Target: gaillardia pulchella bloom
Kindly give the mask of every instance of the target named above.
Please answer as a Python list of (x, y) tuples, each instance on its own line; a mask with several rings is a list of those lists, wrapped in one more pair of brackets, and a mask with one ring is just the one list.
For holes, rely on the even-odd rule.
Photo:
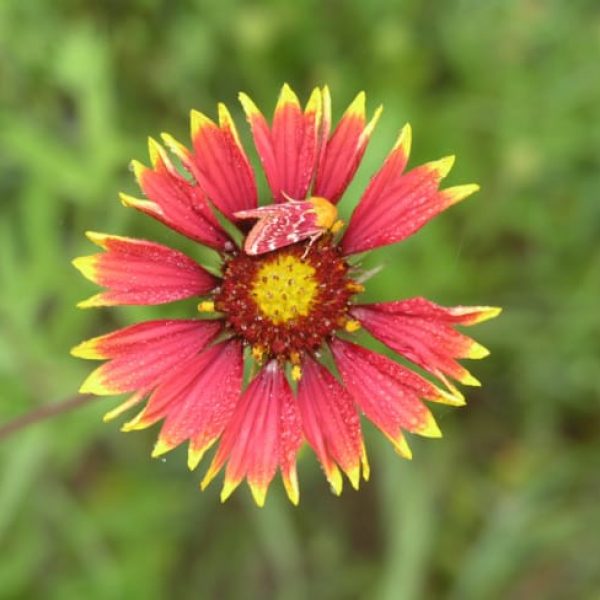
[[(465, 401), (451, 380), (472, 386), (479, 383), (456, 359), (486, 357), (487, 350), (454, 328), (458, 325), (471, 325), (498, 315), (499, 309), (485, 306), (445, 308), (422, 298), (371, 304), (357, 303), (354, 298), (364, 290), (360, 271), (352, 261), (357, 254), (401, 241), (418, 230), (437, 214), (479, 189), (474, 184), (439, 189), (453, 162), (452, 156), (405, 171), (411, 143), (411, 128), (406, 124), (380, 170), (373, 176), (344, 230), (335, 208), (356, 172), (382, 109), (366, 119), (364, 93), (358, 95), (332, 130), (329, 89), (314, 89), (304, 110), (287, 84), (282, 90), (270, 125), (247, 95), (240, 96), (271, 193), (260, 208), (254, 174), (227, 107), (219, 105), (217, 123), (197, 111), (191, 113), (191, 150), (164, 133), (164, 146), (149, 139), (150, 167), (134, 161), (132, 166), (145, 199), (121, 195), (122, 204), (140, 210), (187, 237), (217, 251), (221, 258), (220, 276), (215, 276), (183, 253), (154, 242), (91, 232), (87, 236), (104, 251), (73, 261), (87, 278), (106, 289), (79, 306), (154, 305), (197, 296), (199, 314), (185, 319), (152, 320), (88, 340), (72, 350), (75, 356), (106, 361), (87, 378), (80, 391), (101, 395), (131, 394), (126, 401), (104, 417), (108, 420), (145, 401), (142, 411), (122, 427), (126, 432), (163, 422), (152, 456), (158, 456), (188, 441), (188, 465), (194, 470), (209, 447), (220, 441), (201, 484), (203, 489), (225, 465), (223, 500), (246, 478), (256, 502), (261, 506), (278, 467), (291, 502), (298, 503), (297, 453), (305, 441), (312, 447), (335, 494), (342, 492), (342, 470), (355, 488), (370, 475), (358, 413), (373, 421), (404, 458), (412, 456), (403, 432), (438, 438), (441, 433), (423, 400), (459, 406)], [(360, 328), (433, 377), (437, 384), (389, 358), (358, 345), (352, 338)], [(246, 236), (240, 245), (232, 237), (223, 216)], [(244, 378), (244, 361), (252, 362), (251, 376)]]

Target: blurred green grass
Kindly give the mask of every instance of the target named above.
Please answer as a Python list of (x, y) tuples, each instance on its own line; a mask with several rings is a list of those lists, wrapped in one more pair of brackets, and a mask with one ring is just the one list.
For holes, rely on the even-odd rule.
[[(125, 435), (99, 418), (115, 401), (105, 398), (0, 442), (0, 597), (5, 598), (379, 598), (383, 599), (594, 598), (600, 590), (599, 440), (600, 276), (600, 86), (597, 63), (600, 47), (600, 15), (596, 1), (494, 0), (328, 2), (157, 1), (3, 0), (0, 13), (0, 422), (71, 395), (90, 366), (67, 356), (69, 347), (85, 338), (140, 319), (181, 312), (181, 307), (79, 311), (73, 305), (92, 290), (69, 265), (70, 258), (91, 250), (82, 233), (86, 229), (147, 236), (183, 248), (185, 241), (118, 204), (117, 191), (136, 191), (127, 166), (130, 157), (145, 159), (145, 137), (165, 130), (185, 139), (190, 107), (211, 113), (220, 99), (235, 107), (237, 91), (245, 90), (269, 111), (284, 80), (305, 97), (315, 84), (330, 84), (336, 117), (359, 89), (367, 89), (371, 108), (383, 101), (385, 113), (342, 210), (348, 213), (405, 121), (411, 121), (415, 135), (412, 164), (456, 152), (458, 161), (449, 183), (480, 182), (480, 194), (445, 214), (408, 241), (372, 255), (370, 263), (387, 266), (368, 288), (371, 299), (423, 295), (442, 303), (504, 305), (503, 317), (472, 332), (493, 354), (473, 369), (485, 387), (468, 391), (469, 406), (461, 411), (435, 410), (446, 435), (441, 441), (413, 440), (415, 459), (406, 464), (367, 426), (373, 479), (357, 494), (347, 489), (341, 499), (332, 498), (313, 457), (306, 452), (300, 463), (302, 502), (298, 509), (288, 506), (276, 481), (265, 510), (255, 509), (244, 489), (221, 507), (216, 487), (201, 495), (179, 449), (162, 462), (149, 460), (154, 431)], [(238, 107), (234, 114), (248, 140)]]

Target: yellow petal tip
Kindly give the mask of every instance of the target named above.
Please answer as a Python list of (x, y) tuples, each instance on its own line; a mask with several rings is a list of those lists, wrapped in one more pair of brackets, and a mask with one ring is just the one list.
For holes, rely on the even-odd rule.
[(159, 457), (173, 449), (175, 446), (172, 444), (167, 442), (163, 439), (159, 438), (153, 448), (151, 455), (152, 458), (156, 458)]
[(454, 164), (455, 160), (455, 155), (450, 155), (438, 160), (427, 163), (427, 166), (430, 170), (435, 171), (436, 175), (439, 179), (442, 179), (448, 175)]
[(240, 102), (248, 120), (251, 120), (253, 117), (261, 114), (258, 108), (251, 98), (244, 92), (241, 92), (237, 95)]
[(406, 123), (402, 129), (396, 142), (394, 149), (401, 149), (404, 155), (408, 158), (410, 155), (412, 143), (412, 128), (410, 123)]
[(121, 408), (121, 404), (119, 406), (105, 413), (102, 418), (103, 422), (107, 423), (115, 419), (116, 418), (126, 410), (125, 408)]
[(205, 453), (205, 449), (201, 449), (193, 448), (191, 445), (188, 449), (187, 464), (189, 470), (191, 471), (195, 470), (201, 461)]
[(128, 207), (133, 207), (137, 208), (145, 204), (151, 204), (150, 202), (140, 199), (134, 197), (125, 193), (119, 193), (119, 198), (123, 206)]
[(164, 150), (160, 144), (153, 138), (149, 136), (147, 141), (148, 145), (149, 158), (154, 169), (159, 163), (163, 158)]
[(187, 148), (170, 134), (163, 131), (160, 135), (163, 142), (173, 154), (183, 161), (188, 158), (189, 152)]
[(306, 105), (305, 113), (315, 113), (320, 114), (322, 107), (322, 93), (320, 88), (317, 87), (313, 89)]
[(437, 392), (438, 394), (435, 399), (431, 400), (439, 403), (457, 407), (466, 405), (465, 399), (462, 393), (454, 387), (450, 393), (442, 389), (437, 388)]
[(424, 437), (433, 438), (441, 438), (443, 435), (432, 414), (429, 411), (424, 422), (415, 432)]
[(106, 384), (100, 376), (99, 371), (102, 367), (91, 372), (81, 385), (78, 391), (81, 394), (108, 395), (119, 394), (120, 390), (112, 388)]
[(97, 347), (97, 338), (92, 338), (92, 339), (84, 341), (70, 349), (70, 355), (79, 358), (94, 360), (102, 360), (108, 358), (100, 352)]
[(400, 434), (394, 438), (390, 438), (394, 446), (395, 452), (407, 460), (411, 460), (413, 456), (412, 451), (409, 446), (403, 434)]
[(284, 83), (281, 89), (278, 101), (278, 106), (286, 104), (293, 104), (299, 107), (299, 102), (298, 98), (296, 94), (288, 83)]
[(81, 272), (83, 276), (92, 281), (95, 281), (96, 277), (97, 270), (96, 269), (99, 255), (90, 255), (86, 256), (78, 257), (71, 261), (71, 263), (77, 270)]
[(128, 421), (121, 426), (121, 432), (127, 432), (144, 429), (150, 426), (154, 421), (144, 420), (144, 409), (138, 413), (138, 414)]
[(346, 473), (353, 489), (358, 490), (360, 483), (360, 465), (356, 465), (356, 466), (349, 469)]
[(485, 347), (477, 342), (473, 342), (465, 358), (474, 359), (481, 359), (486, 357), (490, 355), (490, 351)]
[(380, 118), (383, 111), (383, 105), (380, 105), (375, 111), (373, 116), (362, 132), (358, 144), (360, 146), (364, 146), (368, 141)]
[(331, 490), (336, 496), (340, 496), (342, 492), (343, 488), (343, 481), (342, 476), (338, 467), (334, 465), (327, 473), (327, 478), (330, 485)]
[(215, 126), (211, 119), (204, 114), (194, 109), (190, 110), (190, 117), (191, 135), (193, 139), (200, 130), (206, 127)]
[(227, 500), (239, 485), (240, 481), (236, 481), (228, 480), (226, 476), (220, 495), (220, 501), (223, 503), (227, 501)]
[(283, 476), (284, 489), (285, 489), (287, 496), (290, 501), (294, 506), (298, 506), (299, 502), (299, 487), (298, 483), (297, 474), (294, 469), (289, 473), (284, 473)]
[(139, 161), (134, 159), (130, 163), (130, 169), (132, 170), (137, 181), (140, 183), (145, 172), (150, 169)]
[(92, 231), (89, 230), (85, 232), (85, 236), (93, 243), (101, 248), (106, 249), (106, 242), (111, 236), (108, 234)]
[(103, 294), (97, 294), (88, 298), (77, 303), (75, 307), (83, 309), (110, 306), (112, 303), (106, 300)]
[(114, 419), (119, 416), (123, 413), (128, 410), (142, 401), (145, 396), (145, 392), (143, 390), (135, 393), (124, 402), (118, 405), (118, 406), (104, 414), (103, 419), (104, 422), (108, 422)]
[(361, 453), (361, 459), (362, 475), (364, 480), (368, 482), (370, 475), (370, 466), (366, 452), (366, 449), (363, 443)]
[(227, 125), (232, 123), (232, 118), (230, 113), (227, 107), (223, 102), (219, 102), (217, 107), (219, 122), (220, 126)]
[(135, 418), (123, 424), (120, 429), (123, 432), (129, 432), (138, 429), (138, 427), (136, 427), (138, 420)]
[(466, 385), (476, 387), (481, 387), (481, 382), (470, 373), (466, 371), (466, 373), (462, 378), (461, 376), (460, 382), (464, 385)]
[(268, 486), (264, 486), (248, 482), (254, 502), (259, 508), (263, 508), (265, 504), (268, 490)]
[(348, 107), (346, 111), (346, 115), (352, 115), (357, 116), (364, 119), (366, 110), (366, 94), (364, 91), (360, 91), (356, 96)]
[(219, 472), (222, 467), (216, 467), (215, 463), (213, 458), (213, 461), (209, 467), (202, 480), (200, 484), (201, 491), (204, 491), (210, 484)]
[(476, 319), (471, 324), (480, 323), (489, 320), (496, 317), (502, 313), (503, 309), (500, 307), (480, 307), (480, 312), (476, 315)]
[(465, 199), (480, 190), (480, 186), (477, 184), (466, 184), (445, 189), (443, 193), (449, 201), (449, 204), (452, 205), (457, 203)]

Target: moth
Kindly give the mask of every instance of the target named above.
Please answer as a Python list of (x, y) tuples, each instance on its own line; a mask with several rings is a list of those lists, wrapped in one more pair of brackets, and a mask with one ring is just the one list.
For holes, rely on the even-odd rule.
[(304, 200), (296, 200), (289, 198), (287, 202), (260, 207), (255, 209), (239, 211), (233, 214), (238, 219), (259, 219), (247, 235), (244, 245), (245, 252), (250, 255), (260, 255), (310, 238), (310, 245), (327, 231), (336, 232), (344, 225), (337, 218), (338, 212), (336, 206), (323, 197), (314, 196)]

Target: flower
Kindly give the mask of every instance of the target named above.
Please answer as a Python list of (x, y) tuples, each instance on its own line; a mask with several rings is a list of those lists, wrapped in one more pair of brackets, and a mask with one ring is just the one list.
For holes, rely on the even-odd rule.
[[(455, 159), (448, 157), (405, 171), (411, 144), (411, 127), (406, 124), (380, 170), (372, 178), (342, 234), (336, 206), (354, 176), (382, 110), (367, 121), (364, 92), (357, 95), (331, 134), (331, 105), (328, 87), (314, 89), (304, 109), (289, 86), (283, 85), (271, 126), (246, 94), (239, 94), (274, 203), (260, 209), (254, 174), (228, 109), (219, 103), (217, 124), (199, 112), (191, 111), (191, 151), (166, 133), (161, 136), (170, 153), (155, 140), (149, 139), (150, 168), (134, 160), (132, 167), (146, 200), (121, 194), (122, 203), (150, 216), (187, 237), (220, 253), (222, 265), (220, 276), (213, 275), (187, 255), (154, 242), (91, 232), (86, 235), (104, 251), (73, 261), (85, 277), (106, 289), (78, 306), (153, 305), (199, 296), (197, 318), (146, 321), (81, 343), (71, 351), (75, 356), (106, 361), (86, 378), (80, 391), (100, 395), (131, 394), (126, 401), (105, 415), (106, 421), (145, 401), (143, 409), (122, 427), (125, 432), (163, 422), (152, 456), (159, 456), (188, 441), (188, 466), (193, 470), (214, 442), (220, 441), (201, 485), (203, 489), (225, 467), (222, 501), (246, 478), (257, 505), (263, 505), (269, 485), (279, 468), (290, 501), (299, 502), (296, 456), (304, 440), (312, 447), (335, 494), (342, 491), (342, 471), (355, 488), (370, 475), (358, 412), (374, 423), (406, 459), (412, 456), (403, 432), (438, 438), (442, 434), (424, 400), (458, 406), (465, 400), (451, 380), (474, 386), (479, 383), (456, 359), (485, 357), (489, 351), (454, 328), (493, 318), (501, 309), (486, 306), (445, 308), (422, 298), (371, 304), (356, 303), (354, 298), (364, 290), (354, 255), (406, 239), (439, 213), (479, 189), (475, 184), (439, 189)], [(425, 377), (395, 361), (359, 345), (352, 339), (361, 328), (432, 377)], [(225, 221), (235, 224), (247, 238), (243, 248), (236, 244)], [(245, 362), (254, 374), (244, 376)], [(188, 175), (173, 163), (174, 155)]]

